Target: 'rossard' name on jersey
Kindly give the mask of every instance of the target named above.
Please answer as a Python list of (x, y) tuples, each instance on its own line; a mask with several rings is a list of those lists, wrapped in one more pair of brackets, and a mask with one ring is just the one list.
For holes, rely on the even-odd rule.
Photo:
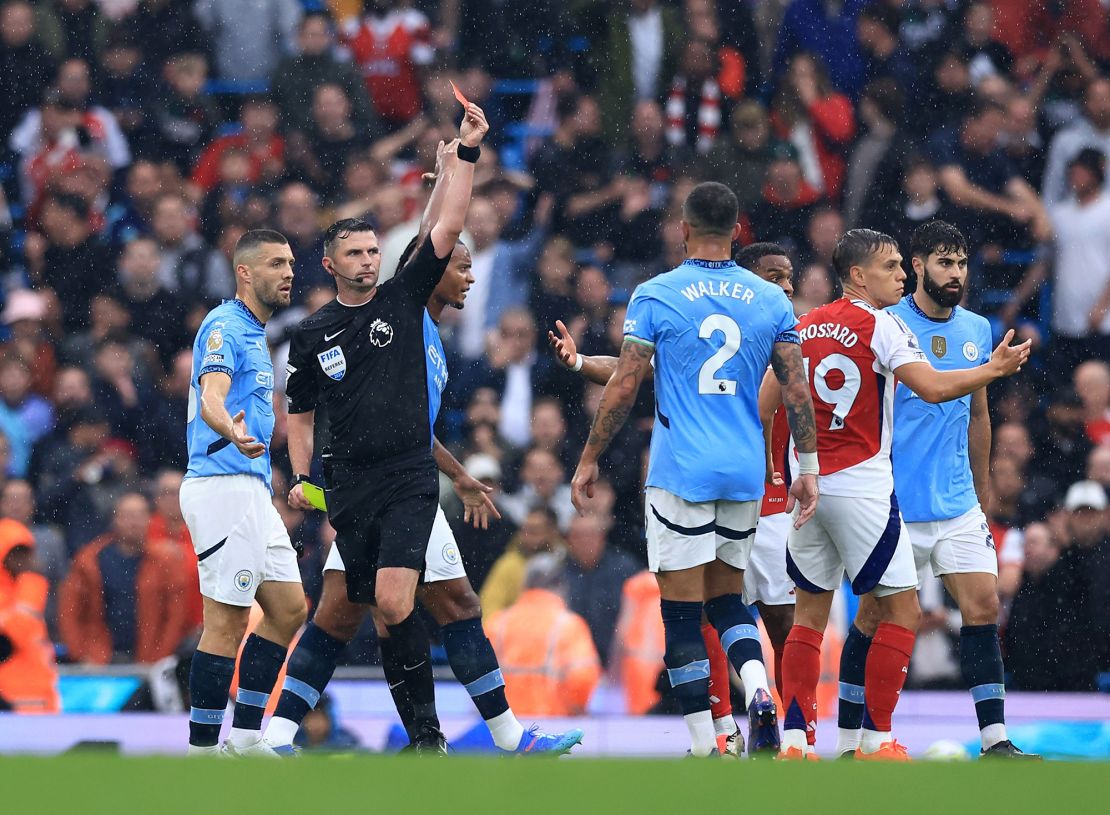
[(751, 303), (755, 294), (754, 290), (740, 282), (716, 281), (697, 281), (679, 290), (691, 302), (704, 296), (717, 297), (727, 297), (740, 300), (745, 303)]
[(803, 341), (818, 338), (828, 338), (838, 342), (848, 348), (854, 347), (858, 342), (858, 335), (849, 328), (836, 323), (821, 323), (806, 326), (799, 329), (799, 333)]

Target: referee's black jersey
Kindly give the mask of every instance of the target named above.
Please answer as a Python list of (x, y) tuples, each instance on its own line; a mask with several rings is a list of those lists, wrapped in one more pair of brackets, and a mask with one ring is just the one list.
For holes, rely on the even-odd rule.
[(432, 440), (429, 413), (426, 353), (424, 339), (424, 308), (451, 259), (437, 257), (429, 236), (398, 275), (379, 286), (373, 299), (360, 306), (346, 306), (334, 299), (301, 322), (291, 335), (286, 392), (290, 413), (304, 413), (324, 407), (330, 461), (354, 466), (376, 466), (417, 454), (430, 455)]

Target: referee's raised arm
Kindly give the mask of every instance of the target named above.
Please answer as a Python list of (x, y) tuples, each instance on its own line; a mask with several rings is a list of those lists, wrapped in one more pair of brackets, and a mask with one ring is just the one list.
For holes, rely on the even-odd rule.
[[(461, 124), (457, 150), (458, 162), (447, 188), (439, 217), (431, 229), (428, 239), (437, 258), (444, 259), (450, 256), (463, 230), (472, 192), (475, 164), (480, 154), (479, 146), (489, 128), (484, 112), (476, 104), (469, 104)], [(439, 282), (445, 268), (437, 264), (409, 264), (401, 276), (401, 283), (421, 305), (426, 301)]]

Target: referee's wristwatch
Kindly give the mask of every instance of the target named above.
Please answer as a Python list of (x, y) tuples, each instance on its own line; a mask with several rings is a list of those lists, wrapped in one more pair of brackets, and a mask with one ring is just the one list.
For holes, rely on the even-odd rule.
[(311, 483), (310, 476), (303, 474), (295, 474), (290, 483), (290, 490), (294, 487), (300, 484), (305, 483)]

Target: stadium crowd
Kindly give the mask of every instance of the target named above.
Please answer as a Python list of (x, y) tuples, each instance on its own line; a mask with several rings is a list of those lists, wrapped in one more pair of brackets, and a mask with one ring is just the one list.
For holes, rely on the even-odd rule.
[[(791, 252), (798, 314), (838, 296), (829, 258), (840, 234), (856, 225), (881, 229), (906, 244), (914, 226), (938, 217), (960, 226), (974, 248), (968, 306), (1036, 341), (1035, 365), (990, 391), (994, 436), (990, 496), (982, 496), (999, 555), (1007, 666), (1016, 689), (1090, 690), (1110, 690), (1110, 258), (1110, 26), (1101, 0), (763, 0), (653, 0), (549, 2), (345, 0), (5, 0), (0, 3), (0, 283), (0, 519), (0, 604), (0, 693), (38, 675), (11, 660), (25, 638), (12, 622), (19, 578), (37, 566), (16, 551), (28, 530), (48, 587), (40, 597), (59, 661), (153, 663), (184, 648), (201, 620), (195, 556), (178, 507), (195, 330), (208, 308), (234, 292), (230, 250), (247, 229), (270, 226), (288, 236), (297, 262), (293, 306), (266, 325), (276, 369), (283, 369), (289, 328), (335, 295), (321, 260), (325, 227), (339, 217), (363, 217), (376, 227), (388, 271), (418, 227), (439, 140), (452, 138), (459, 113), (448, 78), (488, 112), (494, 148), (482, 152), (466, 232), (476, 279), (463, 310), (445, 314), (442, 325), (451, 373), (437, 435), (493, 493), (502, 516), (487, 532), (465, 527), (447, 484), (443, 493), (469, 574), (489, 615), (499, 638), (535, 636), (557, 606), (581, 616), (565, 651), (615, 671), (648, 631), (629, 623), (644, 566), (641, 483), (654, 406), (648, 393), (610, 449), (593, 516), (576, 517), (567, 485), (602, 390), (560, 365), (547, 347), (546, 332), (562, 319), (584, 354), (617, 354), (630, 291), (684, 258), (677, 206), (699, 180), (722, 180), (741, 200), (745, 243), (775, 240)], [(925, 616), (910, 684), (944, 688), (961, 683), (953, 648), (960, 620), (938, 583), (925, 582)], [(313, 600), (333, 532), (324, 519), (288, 507), (283, 397), (276, 394), (274, 502), (303, 548), (302, 577)], [(597, 667), (567, 688), (568, 711), (584, 708)], [(348, 658), (373, 661), (372, 627)]]

